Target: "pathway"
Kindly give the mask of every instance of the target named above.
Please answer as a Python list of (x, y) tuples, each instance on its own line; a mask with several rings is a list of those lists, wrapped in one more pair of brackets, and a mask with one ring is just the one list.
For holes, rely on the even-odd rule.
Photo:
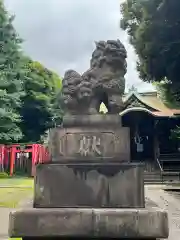
[[(9, 215), (11, 211), (15, 210), (16, 209), (4, 208), (0, 208), (0, 240), (7, 240), (8, 238), (8, 229), (9, 219)], [(20, 208), (28, 208), (32, 207), (32, 199), (27, 199), (20, 202), (19, 207)]]
[(8, 239), (7, 235), (8, 231), (8, 226), (9, 214), (11, 210), (12, 209), (4, 208), (0, 208), (0, 240), (4, 240)]
[[(33, 197), (28, 197), (31, 192), (31, 190), (33, 186), (33, 180), (34, 179), (21, 177), (17, 178), (13, 177), (15, 178), (5, 178), (0, 179), (0, 190), (1, 206), (5, 207), (0, 207), (0, 240), (7, 240), (8, 238), (8, 231), (9, 217), (9, 213), (16, 209), (10, 209), (12, 208), (10, 207), (16, 206), (19, 201), (18, 208), (26, 207), (25, 208), (32, 206), (32, 200), (29, 199)], [(7, 197), (9, 204), (4, 204), (4, 200), (5, 202)], [(10, 208), (8, 208), (4, 206), (9, 206)]]
[(170, 193), (166, 193), (168, 192), (164, 191), (158, 187), (152, 186), (145, 186), (145, 194), (147, 198), (156, 203), (159, 207), (164, 209), (168, 211), (169, 222), (170, 234), (168, 240), (175, 240), (179, 239), (180, 235), (180, 197), (176, 196), (177, 195)]

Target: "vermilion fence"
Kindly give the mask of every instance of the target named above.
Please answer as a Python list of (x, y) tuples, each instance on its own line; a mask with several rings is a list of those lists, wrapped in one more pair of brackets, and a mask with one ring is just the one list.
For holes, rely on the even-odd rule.
[(40, 144), (29, 144), (25, 145), (16, 144), (12, 145), (0, 145), (0, 171), (3, 172), (8, 172), (12, 176), (13, 174), (22, 173), (29, 175), (34, 176), (35, 172), (35, 168), (36, 164), (50, 161), (50, 158), (48, 150), (46, 147)]

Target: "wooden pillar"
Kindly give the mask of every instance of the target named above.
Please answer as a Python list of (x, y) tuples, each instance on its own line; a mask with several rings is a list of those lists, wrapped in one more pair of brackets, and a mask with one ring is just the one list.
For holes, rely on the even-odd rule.
[(158, 159), (159, 159), (160, 152), (159, 151), (159, 142), (157, 130), (159, 120), (155, 119), (154, 122), (154, 127), (153, 131), (154, 131), (153, 135), (154, 141), (153, 140), (154, 144), (154, 161), (156, 164), (157, 162), (156, 163), (157, 160)]
[(32, 150), (31, 148), (32, 152), (32, 160), (31, 158), (32, 162), (30, 163), (32, 163), (31, 168), (31, 175), (33, 178), (35, 174), (35, 170), (36, 158), (36, 144), (32, 144)]
[(10, 157), (10, 176), (12, 176), (14, 172), (15, 157), (16, 151), (16, 146), (12, 146), (11, 148)]

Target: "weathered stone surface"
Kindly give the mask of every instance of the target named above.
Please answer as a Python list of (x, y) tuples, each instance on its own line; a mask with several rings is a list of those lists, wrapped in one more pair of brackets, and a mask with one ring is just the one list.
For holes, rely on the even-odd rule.
[(63, 164), (39, 165), (37, 168), (37, 174), (35, 180), (35, 192), (34, 207), (91, 207), (124, 207), (128, 208), (145, 207), (144, 198), (143, 166), (140, 164), (119, 164), (115, 163), (95, 164), (89, 164)]
[(130, 161), (130, 156), (129, 129), (124, 127), (114, 127), (104, 125), (106, 126), (98, 127), (93, 126), (88, 128), (87, 126), (81, 127), (57, 128), (51, 129), (49, 136), (49, 147), (53, 163), (54, 162), (88, 162), (96, 162), (100, 160), (104, 162), (109, 161), (115, 161), (119, 162)]
[(161, 210), (157, 209), (145, 210), (147, 209), (69, 209), (42, 209), (22, 210), (10, 213), (10, 219), (9, 236), (12, 237), (62, 237), (112, 237), (121, 239), (125, 238), (134, 239), (164, 239), (168, 237), (168, 224), (167, 213)]
[(63, 121), (63, 127), (81, 127), (85, 126), (90, 128), (91, 127), (102, 128), (107, 127), (105, 128), (110, 128), (114, 127), (118, 128), (122, 126), (121, 122), (122, 118), (121, 119), (120, 115), (99, 114), (95, 114), (93, 115), (76, 115), (64, 116)]

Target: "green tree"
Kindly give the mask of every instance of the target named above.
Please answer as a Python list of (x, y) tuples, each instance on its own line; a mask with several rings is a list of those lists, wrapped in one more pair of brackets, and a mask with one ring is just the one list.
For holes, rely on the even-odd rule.
[(21, 120), (20, 116), (17, 109), (20, 107), (20, 98), (23, 94), (22, 87), (22, 82), (24, 74), (22, 65), (23, 67), (22, 55), (20, 45), (22, 41), (18, 36), (13, 26), (14, 17), (8, 15), (7, 11), (6, 11), (2, 0), (0, 0), (0, 143), (10, 143), (15, 142), (22, 138), (22, 134), (21, 130), (18, 125)]
[(128, 93), (132, 93), (133, 92), (137, 93), (138, 91), (137, 87), (134, 85), (133, 84), (130, 88), (129, 86)]
[(55, 105), (55, 100), (57, 96), (61, 90), (61, 80), (58, 75), (49, 70), (42, 65), (38, 62), (30, 60), (31, 59), (26, 59), (27, 62), (25, 66), (27, 72), (26, 77), (24, 81), (24, 85), (25, 95), (21, 98), (22, 102), (22, 107), (20, 108), (20, 112), (23, 121), (20, 125), (24, 136), (21, 142), (38, 142), (49, 127), (52, 127), (54, 123), (57, 116), (61, 119), (61, 108), (56, 106)]
[[(126, 0), (121, 6), (122, 19), (121, 22), (121, 27), (129, 33), (131, 45), (132, 43), (138, 56), (137, 69), (139, 71), (141, 79), (147, 82), (157, 82), (158, 88), (164, 95), (168, 102), (170, 101), (179, 103), (180, 99), (180, 70), (180, 13), (180, 0)], [(171, 92), (174, 97), (166, 94)]]

